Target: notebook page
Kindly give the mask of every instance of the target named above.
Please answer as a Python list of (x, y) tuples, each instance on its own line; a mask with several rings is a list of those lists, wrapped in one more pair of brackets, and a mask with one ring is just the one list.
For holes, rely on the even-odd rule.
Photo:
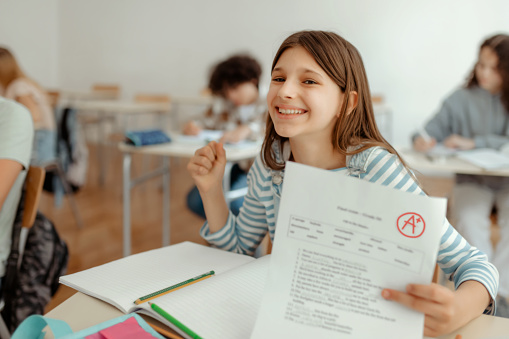
[(458, 153), (458, 157), (471, 163), (475, 165), (488, 170), (500, 168), (509, 167), (509, 157), (498, 151), (491, 149), (477, 149), (473, 150), (465, 151)]
[(59, 279), (61, 283), (89, 295), (105, 301), (115, 306), (126, 313), (136, 308), (133, 302), (138, 298), (189, 279), (212, 270), (219, 275), (230, 269), (254, 260), (252, 257), (225, 251), (189, 242), (182, 243), (134, 255), (80, 272), (64, 276)]
[[(261, 301), (267, 276), (270, 259), (270, 254), (247, 264), (202, 282), (201, 286), (193, 285), (162, 297), (153, 302), (203, 338), (209, 339), (242, 338), (248, 338), (253, 328)], [(151, 316), (170, 326), (170, 323), (163, 318), (158, 316), (151, 310), (149, 304), (143, 304), (141, 313), (152, 312)], [(182, 332), (183, 337), (188, 337)]]

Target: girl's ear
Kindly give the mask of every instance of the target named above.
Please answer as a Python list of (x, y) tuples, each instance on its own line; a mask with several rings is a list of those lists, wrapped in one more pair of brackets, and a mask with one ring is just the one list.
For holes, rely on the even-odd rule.
[[(348, 97), (348, 105), (346, 109), (346, 115), (348, 115), (357, 107), (358, 101), (358, 93), (355, 91), (350, 91)], [(337, 115), (338, 118), (340, 116), (340, 112), (338, 112)]]
[(349, 94), (348, 101), (348, 105), (346, 111), (347, 115), (348, 115), (357, 107), (358, 101), (358, 93), (355, 91), (351, 91)]

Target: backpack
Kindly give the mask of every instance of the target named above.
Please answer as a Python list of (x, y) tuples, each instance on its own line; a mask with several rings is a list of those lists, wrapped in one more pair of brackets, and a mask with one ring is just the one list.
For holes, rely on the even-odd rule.
[[(58, 160), (61, 165), (66, 178), (71, 187), (74, 192), (78, 191), (84, 184), (86, 180), (87, 169), (88, 165), (88, 151), (85, 138), (80, 128), (77, 116), (77, 110), (69, 107), (64, 107), (56, 110), (57, 124), (57, 130), (56, 153)], [(51, 171), (47, 171), (44, 186), (44, 190), (61, 194), (63, 194), (63, 187), (57, 174)]]
[(45, 307), (56, 292), (59, 285), (59, 277), (65, 274), (69, 256), (67, 246), (59, 236), (52, 222), (40, 212), (38, 212), (33, 225), (28, 232), (24, 251), (21, 263), (18, 270), (19, 246), (23, 205), (24, 200), (22, 196), (13, 228), (11, 251), (7, 261), (6, 272), (2, 285), (2, 296), (6, 305), (2, 311), (2, 317), (11, 332), (26, 318), (33, 314), (43, 314)]

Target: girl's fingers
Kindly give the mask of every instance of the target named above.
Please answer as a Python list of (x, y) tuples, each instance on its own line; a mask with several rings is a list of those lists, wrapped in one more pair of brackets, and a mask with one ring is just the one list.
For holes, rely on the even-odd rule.
[(437, 303), (444, 303), (449, 301), (453, 297), (452, 292), (444, 287), (434, 283), (429, 285), (415, 284), (411, 284), (407, 285), (406, 291), (410, 294), (421, 298), (428, 299)]
[(195, 156), (202, 156), (207, 157), (210, 161), (214, 161), (216, 157), (216, 145), (215, 147), (216, 142), (214, 141), (212, 141), (204, 147), (199, 149), (195, 152)]
[(196, 175), (196, 174), (200, 175), (204, 175), (208, 173), (209, 171), (208, 169), (198, 164), (193, 162), (189, 162), (187, 168), (191, 175)]
[(218, 160), (224, 163), (226, 162), (226, 153), (222, 142), (218, 143), (216, 143), (215, 151), (217, 160)]
[(441, 305), (429, 300), (418, 297), (402, 292), (396, 290), (388, 289), (384, 289), (382, 292), (382, 296), (387, 300), (395, 301), (407, 307), (425, 314), (435, 314), (441, 311)]

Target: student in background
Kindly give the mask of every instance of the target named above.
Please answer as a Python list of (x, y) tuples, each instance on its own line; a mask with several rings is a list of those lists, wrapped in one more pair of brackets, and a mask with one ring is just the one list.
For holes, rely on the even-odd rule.
[[(213, 68), (210, 78), (208, 87), (212, 94), (219, 99), (206, 111), (204, 118), (198, 121), (190, 121), (184, 126), (183, 133), (187, 135), (198, 135), (203, 129), (218, 130), (224, 131), (221, 142), (234, 143), (245, 140), (256, 140), (262, 136), (263, 119), (266, 112), (265, 91), (261, 90), (259, 84), (262, 70), (257, 60), (247, 55), (234, 55), (225, 60), (220, 62)], [(230, 176), (231, 180), (231, 189), (238, 189), (247, 186), (246, 178), (250, 163), (235, 164), (232, 168)], [(187, 195), (187, 203), (189, 208), (198, 215), (205, 218), (202, 200), (196, 186)], [(231, 202), (230, 207), (236, 216), (243, 202), (243, 198), (239, 198)]]
[[(429, 150), (439, 141), (447, 147), (463, 150), (478, 148), (489, 148), (498, 149), (509, 144), (509, 35), (498, 34), (486, 39), (481, 45), (477, 62), (469, 77), (465, 86), (453, 92), (444, 102), (440, 110), (425, 126), (425, 130), (432, 138), (427, 140), (421, 136), (414, 136), (413, 145), (416, 150), (425, 152)], [(507, 300), (509, 296), (509, 177), (458, 174), (453, 192), (453, 216), (456, 222), (456, 227), (465, 239), (485, 253), (493, 264), (498, 268), (500, 275), (500, 283), (497, 310), (497, 316), (509, 317), (509, 306)], [(490, 240), (491, 215), (493, 206), (497, 206), (497, 216), (500, 227), (500, 240), (494, 249)]]
[(48, 97), (43, 89), (33, 80), (26, 76), (19, 66), (12, 53), (6, 48), (0, 47), (0, 95), (6, 98), (17, 101), (29, 109), (33, 119), (36, 132), (34, 138), (34, 147), (32, 157), (32, 163), (36, 165), (40, 165), (49, 160), (53, 160), (56, 155), (56, 126), (54, 113), (49, 103)]
[(1, 282), (5, 273), (6, 261), (10, 253), (11, 235), (15, 216), (20, 198), (23, 185), (29, 164), (30, 157), (32, 149), (33, 137), (34, 132), (32, 119), (28, 110), (22, 106), (12, 101), (0, 97), (0, 291), (1, 289)]
[[(267, 100), (269, 114), (262, 151), (248, 173), (248, 193), (237, 218), (228, 210), (223, 195), (221, 182), (226, 162), (225, 153), (221, 143), (213, 142), (198, 150), (187, 166), (203, 199), (207, 220), (200, 234), (213, 245), (226, 250), (249, 254), (253, 253), (267, 232), (273, 242), (284, 175), (285, 162), (289, 160), (354, 177), (416, 194), (425, 195), (392, 146), (383, 138), (376, 125), (368, 82), (361, 57), (356, 48), (335, 33), (319, 31), (302, 31), (287, 37), (277, 52), (271, 68), (271, 82)], [(425, 285), (409, 284), (405, 292), (388, 289), (382, 290), (382, 296), (425, 314), (424, 336), (436, 336), (453, 331), (484, 312), (493, 313), (498, 284), (498, 274), (496, 268), (488, 262), (486, 256), (466, 243), (445, 218), (437, 260), (448, 278), (454, 279), (457, 289), (453, 291), (436, 284)]]

